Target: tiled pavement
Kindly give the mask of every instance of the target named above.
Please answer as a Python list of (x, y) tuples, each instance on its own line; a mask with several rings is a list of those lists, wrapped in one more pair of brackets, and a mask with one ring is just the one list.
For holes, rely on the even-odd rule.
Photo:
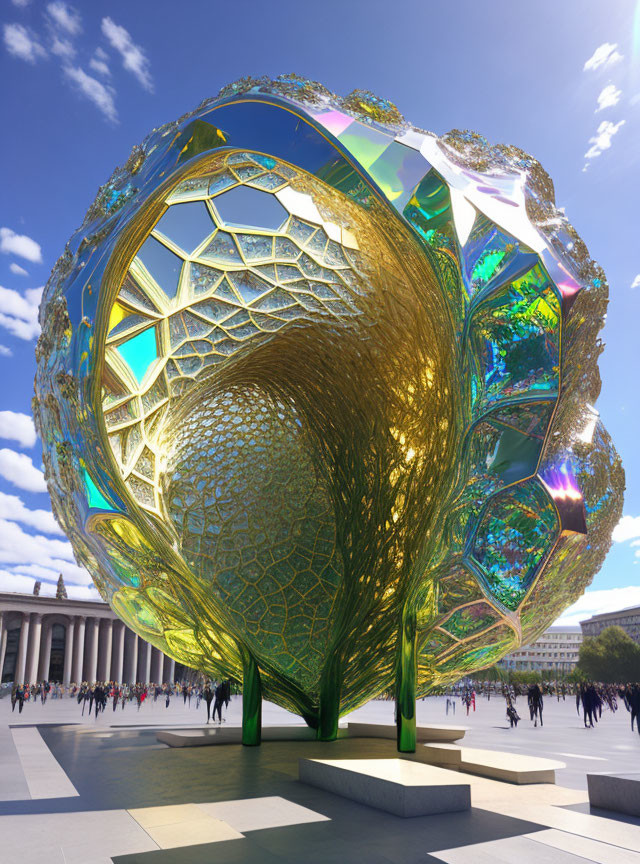
[[(268, 862), (388, 864), (436, 861), (452, 864), (495, 862), (578, 864), (640, 864), (640, 820), (612, 818), (612, 814), (589, 814), (584, 790), (550, 786), (516, 787), (471, 775), (472, 811), (402, 820), (297, 782), (297, 758), (378, 758), (395, 756), (394, 742), (361, 739), (324, 744), (313, 742), (273, 742), (254, 749), (231, 745), (173, 750), (157, 743), (152, 729), (115, 730), (101, 724), (98, 728), (63, 725), (12, 730), (0, 725), (0, 808), (0, 864), (42, 864), (199, 864)], [(58, 797), (34, 797), (51, 793)]]

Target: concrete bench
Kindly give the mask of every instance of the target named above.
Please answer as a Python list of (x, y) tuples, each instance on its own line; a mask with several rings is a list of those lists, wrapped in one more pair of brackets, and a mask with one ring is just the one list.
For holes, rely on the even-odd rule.
[(589, 801), (591, 806), (614, 811), (637, 817), (640, 816), (640, 773), (617, 774), (601, 773), (587, 774)]
[[(451, 726), (447, 725), (429, 726), (416, 726), (416, 737), (418, 742), (450, 742), (462, 739), (468, 727)], [(349, 737), (369, 737), (395, 740), (397, 736), (397, 728), (395, 724), (374, 724), (350, 722), (347, 725)]]
[(445, 766), (451, 769), (512, 783), (520, 785), (542, 783), (555, 783), (555, 771), (565, 767), (565, 763), (548, 759), (520, 754), (456, 746), (444, 743), (430, 743), (417, 748), (414, 758), (418, 761)]
[[(156, 732), (157, 740), (171, 747), (183, 747), (204, 746), (218, 744), (240, 744), (242, 740), (242, 730), (240, 726), (217, 727), (169, 730), (165, 729)], [(266, 726), (262, 728), (262, 741), (310, 741), (316, 739), (316, 731), (306, 726), (289, 725), (291, 726)], [(346, 737), (347, 733), (346, 729), (340, 729), (338, 737)]]
[(456, 772), (403, 759), (376, 759), (330, 760), (299, 759), (299, 780), (308, 784), (359, 803), (403, 817), (412, 817), (455, 812), (469, 809), (471, 805), (470, 784), (464, 782)]

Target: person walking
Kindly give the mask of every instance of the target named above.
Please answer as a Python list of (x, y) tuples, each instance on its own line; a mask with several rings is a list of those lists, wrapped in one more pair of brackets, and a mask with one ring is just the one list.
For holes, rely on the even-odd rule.
[(542, 711), (543, 713), (543, 696), (541, 688), (537, 683), (529, 687), (527, 695), (531, 721), (534, 721), (534, 727), (537, 727), (539, 718), (541, 727), (543, 726)]
[(214, 696), (214, 692), (211, 685), (211, 681), (207, 681), (203, 691), (203, 697), (206, 703), (207, 711), (207, 723), (210, 723), (211, 706)]
[(507, 716), (510, 722), (510, 728), (516, 727), (517, 729), (517, 724), (520, 718), (512, 702), (509, 694), (507, 694), (506, 701), (506, 710)]
[(222, 683), (218, 683), (215, 689), (215, 699), (213, 711), (213, 716), (212, 718), (215, 723), (216, 712), (218, 713), (219, 723), (223, 722), (221, 715), (221, 711), (222, 705), (224, 701), (224, 688)]

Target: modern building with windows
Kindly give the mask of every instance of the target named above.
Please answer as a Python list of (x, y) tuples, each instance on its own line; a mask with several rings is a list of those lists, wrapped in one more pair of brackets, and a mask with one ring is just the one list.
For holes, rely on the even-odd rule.
[(579, 626), (551, 626), (531, 645), (524, 645), (504, 658), (499, 665), (501, 668), (518, 671), (549, 671), (563, 675), (570, 673), (576, 666), (579, 658), (579, 651), (583, 636)]
[(0, 682), (32, 683), (44, 680), (58, 681), (62, 684), (111, 680), (123, 683), (148, 682), (160, 683), (183, 679), (185, 669), (159, 650), (128, 629), (103, 601), (61, 599), (17, 593), (0, 593)]
[(640, 606), (634, 606), (617, 611), (599, 614), (595, 615), (588, 619), (580, 622), (582, 633), (584, 638), (598, 636), (605, 628), (613, 626), (620, 626), (636, 643), (640, 644)]

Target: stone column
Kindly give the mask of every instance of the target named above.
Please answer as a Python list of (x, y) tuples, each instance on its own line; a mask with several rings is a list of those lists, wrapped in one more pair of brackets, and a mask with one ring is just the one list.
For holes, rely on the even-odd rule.
[(44, 621), (44, 639), (41, 639), (41, 645), (40, 658), (38, 672), (38, 681), (48, 680), (50, 663), (52, 639), (52, 624), (50, 619)]
[(22, 617), (21, 630), (19, 639), (19, 643), (14, 676), (15, 683), (21, 684), (24, 683), (27, 648), (29, 637), (30, 620), (28, 613), (23, 613)]
[(165, 655), (164, 664), (164, 680), (168, 683), (173, 683), (175, 674), (175, 661), (171, 658)]
[(38, 665), (40, 651), (42, 624), (42, 615), (39, 613), (32, 613), (31, 618), (29, 645), (25, 674), (25, 679), (27, 683), (35, 683), (37, 679)]
[(75, 621), (72, 617), (67, 622), (65, 637), (65, 652), (63, 676), (63, 685), (68, 685), (71, 681), (73, 664), (74, 648)]
[(85, 616), (77, 616), (74, 638), (72, 669), (71, 678), (73, 682), (79, 685), (83, 680), (84, 650), (85, 632), (86, 620)]
[(137, 681), (137, 663), (138, 641), (138, 635), (127, 629), (125, 639), (124, 662), (124, 682), (128, 684), (135, 684)]
[(115, 631), (113, 635), (111, 679), (119, 683), (123, 683), (123, 671), (125, 624), (121, 621), (114, 621)]
[(151, 668), (152, 646), (144, 640), (140, 639), (140, 658), (141, 664), (139, 670), (139, 677), (142, 682), (147, 683), (151, 680)]
[(8, 615), (4, 612), (0, 612), (0, 683), (2, 676), (6, 651)]
[(153, 647), (152, 656), (152, 664), (151, 675), (152, 681), (156, 684), (163, 684), (163, 674), (164, 656), (162, 652), (155, 647)]
[(106, 681), (110, 680), (111, 664), (113, 640), (113, 619), (103, 619), (101, 624), (100, 633), (100, 649), (98, 671), (98, 679), (102, 681)]
[(89, 640), (86, 675), (86, 680), (90, 683), (95, 682), (97, 678), (98, 644), (99, 638), (99, 631), (100, 619), (94, 617), (89, 619)]

